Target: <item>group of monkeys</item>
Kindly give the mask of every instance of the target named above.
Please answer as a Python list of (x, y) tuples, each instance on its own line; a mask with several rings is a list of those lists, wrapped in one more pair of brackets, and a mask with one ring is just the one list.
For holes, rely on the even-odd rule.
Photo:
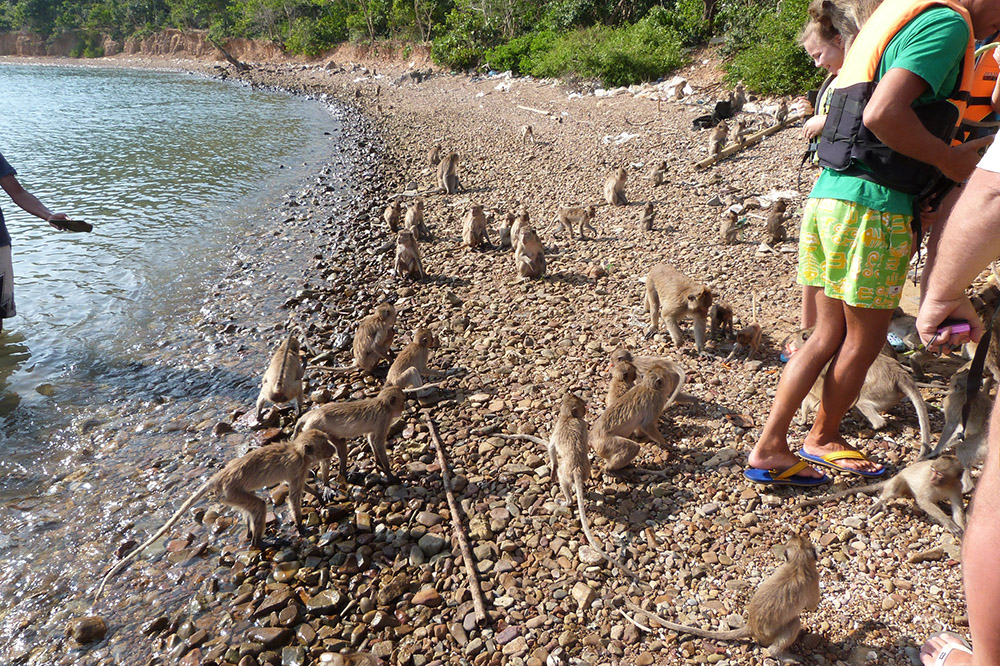
[[(372, 374), (383, 360), (389, 363), (385, 384), (377, 395), (359, 400), (321, 404), (302, 415), (304, 396), (300, 333), (294, 331), (278, 346), (265, 372), (256, 405), (258, 421), (266, 403), (293, 403), (298, 417), (291, 440), (260, 447), (229, 462), (200, 486), (156, 533), (113, 566), (99, 583), (98, 598), (109, 580), (170, 529), (193, 504), (210, 491), (218, 500), (239, 510), (246, 517), (246, 539), (259, 548), (264, 533), (266, 505), (253, 491), (285, 482), (289, 485), (287, 500), (293, 522), (301, 534), (302, 493), (320, 494), (307, 481), (310, 471), (318, 465), (322, 482), (329, 482), (329, 459), (337, 453), (341, 480), (347, 477), (348, 441), (366, 435), (382, 474), (397, 484), (385, 447), (391, 424), (402, 415), (407, 393), (432, 387), (423, 380), (448, 374), (427, 368), (431, 350), (439, 346), (437, 337), (429, 328), (418, 328), (394, 360), (390, 356), (397, 317), (395, 306), (385, 301), (359, 322), (352, 344), (353, 364), (339, 367), (313, 366), (315, 372)], [(588, 427), (585, 400), (568, 390), (562, 395), (549, 439), (520, 435), (500, 436), (543, 444), (549, 454), (552, 484), (558, 484), (567, 503), (575, 502), (587, 541), (598, 553), (622, 572), (638, 580), (638, 575), (602, 549), (591, 534), (585, 510), (585, 485), (593, 474), (589, 454), (591, 448), (602, 460), (606, 473), (665, 474), (633, 466), (643, 436), (664, 448), (666, 444), (658, 426), (661, 416), (672, 403), (694, 400), (681, 391), (687, 378), (682, 365), (662, 356), (638, 356), (620, 347), (610, 357), (611, 379), (602, 414)], [(913, 379), (888, 350), (872, 366), (856, 406), (878, 428), (885, 423), (879, 411), (893, 407), (905, 395), (913, 401), (921, 423), (921, 458), (885, 482), (803, 501), (795, 506), (808, 506), (850, 494), (881, 491), (873, 512), (895, 497), (911, 497), (930, 517), (958, 535), (964, 527), (963, 493), (971, 484), (970, 468), (982, 458), (991, 401), (984, 390), (973, 406), (956, 456), (937, 456), (952, 443), (958, 427), (968, 371), (956, 372), (945, 404), (946, 428), (937, 447), (931, 450), (926, 408)], [(820, 597), (815, 549), (805, 536), (794, 536), (785, 547), (786, 562), (760, 585), (749, 604), (746, 628), (728, 632), (711, 632), (672, 623), (629, 602), (632, 611), (650, 617), (671, 630), (721, 640), (751, 638), (769, 647), (773, 656), (784, 656), (800, 631), (800, 612), (816, 608)], [(684, 343), (679, 321), (691, 318), (697, 352), (704, 353), (707, 332), (736, 340), (729, 358), (744, 351), (751, 358), (759, 353), (763, 328), (755, 321), (734, 333), (732, 307), (714, 300), (710, 289), (664, 263), (654, 265), (645, 277), (644, 304), (651, 321), (645, 337), (656, 335), (662, 319), (676, 348)], [(416, 242), (430, 237), (419, 198), (403, 214), (398, 198), (385, 209), (384, 222), (397, 237), (394, 270), (397, 276), (421, 280), (425, 275)], [(522, 278), (540, 278), (546, 268), (542, 244), (524, 208), (518, 214), (507, 213), (500, 227), (500, 245), (513, 247), (517, 271)], [(594, 231), (595, 206), (559, 208), (554, 219), (555, 232)], [(459, 191), (457, 152), (441, 157), (438, 145), (427, 156), (437, 167), (437, 192), (449, 194)], [(473, 204), (463, 220), (462, 241), (472, 249), (489, 240), (486, 232), (492, 217)], [(626, 170), (620, 167), (605, 180), (604, 193), (608, 205), (625, 205)], [(820, 399), (822, 376), (802, 406), (803, 418)], [(723, 242), (735, 241), (735, 214), (723, 221)], [(902, 316), (893, 319), (902, 337), (913, 335), (913, 322)], [(662, 184), (667, 164), (659, 163), (650, 177), (654, 184)], [(784, 219), (785, 201), (775, 203), (771, 217)], [(652, 204), (645, 205), (641, 225), (652, 224)], [(521, 139), (534, 143), (534, 132), (526, 125)], [(944, 499), (952, 505), (950, 518), (937, 504)], [(799, 331), (796, 342), (800, 346), (810, 331)]]

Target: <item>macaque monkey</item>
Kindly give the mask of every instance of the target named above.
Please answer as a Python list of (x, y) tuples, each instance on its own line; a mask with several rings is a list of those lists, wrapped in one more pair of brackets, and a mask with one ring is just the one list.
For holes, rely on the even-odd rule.
[(679, 272), (670, 265), (662, 263), (653, 266), (646, 279), (645, 306), (650, 315), (651, 325), (644, 335), (648, 339), (657, 333), (661, 315), (666, 321), (666, 325), (674, 345), (679, 348), (682, 343), (682, 334), (678, 325), (678, 320), (687, 317), (694, 319), (694, 334), (696, 346), (699, 353), (704, 351), (706, 321), (712, 302), (712, 293), (708, 287), (696, 283)]
[[(397, 484), (401, 481), (392, 473), (386, 450), (386, 440), (390, 426), (402, 413), (405, 403), (405, 394), (399, 386), (387, 385), (377, 396), (357, 401), (328, 403), (309, 411), (299, 419), (295, 427), (295, 433), (310, 429), (315, 429), (325, 433), (336, 446), (339, 460), (339, 473), (341, 478), (346, 478), (348, 446), (347, 441), (367, 434), (369, 443), (381, 469), (391, 483)], [(329, 462), (324, 460), (321, 464), (321, 477), (325, 483), (329, 478)]]
[(744, 118), (737, 118), (736, 124), (732, 139), (732, 144), (741, 145), (745, 143), (746, 121)]
[(738, 83), (735, 88), (735, 92), (732, 96), (731, 109), (734, 114), (741, 112), (746, 102), (746, 97), (743, 85)]
[(788, 116), (789, 111), (788, 109), (787, 102), (785, 98), (781, 98), (774, 116), (777, 125), (785, 121)]
[(573, 228), (574, 224), (579, 225), (580, 240), (587, 240), (584, 232), (587, 227), (596, 236), (596, 230), (592, 224), (596, 211), (595, 206), (590, 205), (585, 208), (581, 207), (565, 207), (559, 208), (553, 221), (556, 225), (555, 234), (558, 234), (564, 230), (569, 233), (570, 238), (574, 238), (574, 233)]
[(619, 561), (604, 551), (597, 543), (592, 533), (587, 519), (584, 498), (584, 488), (592, 473), (589, 457), (588, 428), (585, 418), (586, 404), (581, 398), (567, 391), (562, 398), (558, 417), (547, 444), (551, 470), (551, 481), (559, 483), (567, 504), (572, 504), (575, 493), (580, 522), (588, 542), (605, 560), (633, 578), (639, 577)]
[(418, 280), (423, 279), (425, 275), (414, 233), (409, 228), (400, 231), (397, 237), (396, 252), (393, 271), (399, 277)]
[(485, 242), (489, 243), (486, 218), (484, 214), (482, 206), (474, 203), (464, 218), (463, 227), (463, 242), (468, 246), (473, 249), (477, 248)]
[(458, 192), (460, 188), (460, 184), (457, 171), (459, 160), (458, 153), (452, 152), (442, 159), (438, 165), (438, 177), (439, 193), (454, 194)]
[(612, 364), (611, 371), (612, 378), (608, 390), (605, 403), (606, 408), (610, 408), (618, 399), (634, 386), (637, 376), (637, 370), (635, 365), (629, 360), (623, 358), (618, 360), (614, 360)]
[[(610, 356), (609, 370), (613, 371), (617, 363), (626, 362), (634, 367), (636, 371), (636, 379), (645, 376), (651, 368), (658, 367), (673, 373), (680, 378), (685, 372), (675, 361), (665, 356), (643, 355), (634, 355), (623, 347), (617, 347)], [(686, 403), (691, 404), (697, 403), (698, 399), (692, 395), (680, 391), (674, 400), (678, 404)], [(609, 396), (611, 391), (609, 386)]]
[(353, 365), (322, 369), (338, 373), (343, 373), (358, 369), (371, 375), (380, 360), (389, 360), (388, 354), (395, 333), (396, 311), (391, 303), (380, 303), (372, 314), (362, 319), (354, 336), (352, 348), (354, 359)]
[(800, 614), (804, 610), (816, 610), (820, 599), (819, 575), (816, 565), (817, 555), (814, 547), (806, 535), (795, 535), (785, 544), (784, 555), (785, 562), (778, 567), (775, 572), (760, 584), (747, 605), (747, 621), (744, 627), (730, 631), (710, 631), (670, 622), (627, 601), (629, 608), (654, 619), (669, 630), (709, 639), (726, 641), (742, 639), (751, 639), (768, 648), (771, 657), (783, 661), (796, 659), (787, 654), (787, 650), (796, 640), (801, 630)]
[(672, 367), (652, 366), (642, 380), (606, 409), (594, 424), (593, 448), (605, 461), (605, 470), (610, 472), (630, 466), (640, 449), (640, 444), (629, 437), (638, 430), (661, 446), (666, 447), (666, 442), (658, 430), (658, 420), (663, 411), (674, 402), (682, 387), (686, 378), (682, 368), (674, 363)]
[(516, 268), (520, 278), (541, 278), (546, 268), (543, 246), (536, 232), (530, 227), (521, 228), (520, 237), (516, 240), (514, 256)]
[(441, 148), (440, 144), (435, 144), (429, 151), (427, 157), (429, 163), (431, 167), (438, 166), (441, 160)]
[(418, 328), (413, 333), (413, 339), (397, 356), (389, 370), (386, 379), (386, 385), (395, 385), (401, 388), (418, 387), (423, 385), (422, 377), (434, 377), (442, 375), (441, 373), (427, 369), (427, 363), (431, 348), (438, 348), (438, 340), (431, 330), (427, 328)]
[(508, 212), (502, 216), (502, 220), (498, 229), (499, 239), (499, 244), (501, 248), (512, 248), (512, 229), (515, 223), (515, 216), (513, 212)]
[(517, 242), (521, 235), (521, 232), (523, 228), (530, 226), (530, 216), (526, 207), (519, 211), (511, 227), (511, 239), (512, 247), (516, 247)]
[[(869, 515), (879, 514), (888, 502), (897, 498), (913, 498), (918, 506), (934, 521), (956, 535), (961, 535), (965, 525), (961, 478), (964, 469), (956, 457), (947, 455), (931, 460), (921, 460), (906, 466), (890, 479), (882, 482), (843, 490), (839, 492), (798, 502), (794, 507), (801, 508), (856, 494), (871, 494), (880, 490), (879, 499), (872, 505)], [(947, 516), (937, 503), (945, 499), (951, 504), (951, 519)]]
[(664, 184), (667, 169), (667, 165), (666, 161), (660, 161), (654, 168), (650, 177), (653, 185), (658, 186)]
[(944, 400), (942, 409), (945, 415), (945, 423), (937, 446), (932, 450), (921, 450), (920, 459), (935, 458), (954, 445), (956, 456), (963, 468), (962, 481), (962, 493), (970, 492), (974, 485), (970, 470), (986, 458), (989, 420), (993, 407), (993, 401), (989, 395), (991, 380), (986, 378), (971, 406), (965, 429), (961, 429), (962, 412), (967, 398), (967, 385), (971, 361), (958, 370), (951, 378), (949, 385), (949, 391)]
[(386, 208), (383, 215), (383, 218), (392, 233), (396, 233), (399, 229), (399, 225), (401, 209), (400, 201), (398, 199), (392, 201)]
[(747, 358), (752, 359), (757, 357), (762, 335), (762, 328), (760, 324), (756, 322), (756, 293), (753, 297), (751, 313), (752, 322), (744, 328), (736, 333), (736, 343), (730, 353), (726, 360), (730, 360), (738, 353), (747, 351)]
[(720, 229), (720, 239), (723, 244), (727, 245), (736, 244), (739, 230), (738, 225), (738, 216), (736, 211), (729, 209), (722, 215)]
[(290, 333), (274, 353), (262, 380), (262, 386), (256, 404), (256, 419), (260, 420), (263, 406), (266, 400), (274, 403), (295, 402), (296, 414), (300, 416), (304, 399), (303, 392), (303, 379), (304, 371), (302, 362), (299, 356), (300, 344), (294, 333)]
[(724, 302), (717, 302), (712, 305), (709, 312), (710, 330), (710, 335), (712, 339), (718, 339), (718, 334), (721, 332), (725, 340), (734, 336), (733, 319), (733, 311), (731, 306)]
[(624, 188), (627, 177), (627, 173), (624, 167), (619, 167), (616, 171), (607, 177), (604, 184), (604, 197), (608, 204), (613, 206), (626, 205), (628, 201), (625, 194)]
[(656, 214), (652, 202), (647, 202), (642, 209), (639, 220), (639, 229), (646, 231), (651, 231), (653, 228), (653, 224)]
[(536, 142), (532, 127), (529, 125), (525, 125), (521, 127), (521, 141), (524, 145), (530, 141), (533, 146)]
[(427, 240), (430, 236), (429, 229), (424, 221), (423, 212), (423, 203), (422, 199), (416, 199), (411, 206), (408, 206), (405, 214), (404, 227), (408, 230), (412, 232), (416, 241), (422, 241)]
[(787, 233), (784, 223), (787, 204), (784, 199), (778, 199), (772, 206), (766, 222), (767, 244), (773, 246), (787, 239)]
[(708, 153), (710, 157), (718, 156), (725, 144), (728, 134), (728, 126), (725, 121), (720, 121), (712, 130), (709, 136), (708, 143)]
[(175, 513), (157, 532), (114, 565), (102, 579), (95, 597), (99, 599), (108, 580), (135, 559), (150, 545), (161, 537), (206, 493), (213, 491), (220, 502), (237, 509), (245, 516), (247, 524), (246, 537), (254, 548), (260, 548), (265, 525), (266, 503), (253, 493), (257, 489), (287, 482), (289, 489), (287, 502), (299, 535), (303, 534), (301, 523), (301, 501), (307, 473), (317, 464), (327, 461), (336, 451), (324, 433), (307, 429), (295, 436), (292, 440), (263, 446), (231, 461), (214, 474), (186, 499)]
[[(889, 410), (896, 406), (904, 396), (910, 399), (917, 414), (921, 436), (921, 450), (930, 450), (930, 428), (926, 404), (921, 395), (913, 379), (896, 360), (883, 354), (879, 354), (868, 370), (856, 402), (854, 406), (867, 418), (873, 429), (878, 430), (885, 426), (886, 420), (880, 412)], [(822, 371), (801, 406), (797, 422), (803, 424), (821, 401), (824, 379), (829, 366)]]
[(927, 378), (922, 366), (931, 356), (923, 349), (923, 345), (916, 330), (916, 317), (907, 314), (900, 308), (896, 308), (891, 319), (888, 332), (901, 340), (907, 349), (913, 351), (905, 357), (916, 381), (923, 381)]

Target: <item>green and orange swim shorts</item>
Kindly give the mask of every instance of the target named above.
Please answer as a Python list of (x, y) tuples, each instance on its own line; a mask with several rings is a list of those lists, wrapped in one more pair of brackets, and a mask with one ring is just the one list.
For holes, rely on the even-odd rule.
[(798, 284), (822, 288), (826, 296), (840, 300), (851, 306), (874, 309), (893, 309), (898, 306), (908, 270), (912, 241), (911, 226), (912, 216), (882, 212), (851, 201), (809, 198), (805, 202), (799, 238)]

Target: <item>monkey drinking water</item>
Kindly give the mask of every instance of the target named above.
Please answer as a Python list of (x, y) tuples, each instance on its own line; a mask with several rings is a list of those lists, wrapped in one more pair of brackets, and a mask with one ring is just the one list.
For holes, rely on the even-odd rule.
[(256, 419), (260, 420), (263, 406), (265, 402), (280, 403), (294, 401), (297, 415), (301, 413), (303, 401), (303, 379), (304, 371), (302, 362), (299, 356), (300, 344), (296, 336), (291, 332), (274, 353), (262, 380), (262, 386), (256, 404)]

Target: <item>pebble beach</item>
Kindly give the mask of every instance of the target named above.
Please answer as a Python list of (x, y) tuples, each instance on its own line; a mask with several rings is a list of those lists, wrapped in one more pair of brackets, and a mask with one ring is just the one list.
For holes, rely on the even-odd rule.
[[(800, 498), (864, 482), (841, 474), (822, 491), (756, 486), (741, 475), (781, 374), (781, 340), (798, 327), (800, 289), (795, 285), (797, 214), (788, 221), (790, 239), (771, 250), (762, 248), (767, 207), (781, 195), (797, 212), (816, 172), (799, 166), (804, 144), (796, 124), (705, 170), (692, 165), (707, 156), (707, 133), (691, 126), (728, 92), (711, 52), (678, 73), (691, 87), (680, 100), (663, 83), (611, 91), (581, 82), (447, 74), (410, 60), (337, 58), (317, 63), (253, 63), (247, 72), (210, 62), (128, 57), (105, 59), (115, 66), (165, 67), (308, 95), (335, 105), (346, 131), (331, 139), (331, 160), (275, 208), (270, 235), (247, 236), (209, 295), (191, 334), (150, 352), (150, 360), (183, 372), (229, 371), (245, 375), (245, 393), (151, 397), (136, 414), (105, 413), (78, 427), (82, 444), (49, 489), (4, 517), (11, 529), (38, 529), (47, 561), (5, 560), (0, 587), (15, 604), (0, 608), (0, 662), (14, 664), (336, 664), (340, 654), (363, 652), (391, 665), (777, 664), (761, 646), (681, 637), (627, 611), (627, 600), (679, 622), (715, 629), (739, 628), (752, 590), (780, 563), (781, 545), (797, 531), (818, 545), (822, 599), (792, 651), (809, 664), (908, 664), (926, 636), (944, 626), (966, 631), (958, 540), (904, 501), (873, 518), (863, 495), (803, 511), (791, 507)], [(247, 550), (235, 511), (204, 501), (91, 604), (101, 571), (156, 529), (214, 469), (252, 446), (285, 439), (296, 421), (290, 405), (253, 419), (253, 403), (268, 356), (291, 324), (304, 330), (311, 365), (348, 364), (355, 322), (386, 299), (399, 310), (395, 354), (415, 327), (430, 326), (441, 340), (428, 365), (451, 372), (439, 389), (411, 400), (390, 434), (389, 456), (401, 485), (386, 485), (368, 448), (353, 443), (348, 486), (335, 486), (326, 505), (306, 499), (306, 537), (293, 537), (281, 487), (270, 492), (280, 519), (269, 514), (269, 534), (285, 539), (262, 552)], [(588, 517), (602, 546), (640, 574), (638, 585), (605, 562), (585, 541), (574, 507), (563, 506), (542, 445), (496, 437), (502, 433), (548, 437), (562, 392), (570, 388), (586, 400), (591, 424), (603, 408), (610, 352), (621, 346), (681, 363), (693, 401), (670, 406), (659, 425), (668, 448), (644, 441), (636, 464), (665, 472), (665, 478), (595, 473), (586, 494)], [(679, 350), (665, 333), (646, 340), (641, 278), (657, 263), (669, 262), (733, 306), (737, 329), (753, 320), (764, 325), (761, 358), (727, 360), (733, 341), (710, 340), (705, 356), (695, 350), (689, 321)], [(494, 245), (475, 251), (461, 245), (461, 220), (473, 203), (493, 212), (527, 209), (545, 247), (546, 276), (521, 281), (510, 250)], [(916, 459), (920, 438), (914, 409), (904, 400), (877, 432), (856, 412), (843, 425), (848, 439), (893, 471)], [(420, 196), (432, 238), (419, 244), (427, 278), (411, 283), (390, 274), (394, 239), (382, 220), (382, 210), (397, 195), (406, 203)], [(306, 371), (309, 404), (358, 399), (378, 391), (386, 365), (371, 378)], [(592, 241), (555, 237), (551, 220), (560, 205), (598, 205)], [(459, 194), (427, 194), (437, 184), (426, 154), (435, 143), (461, 154)], [(944, 422), (939, 406), (957, 358), (932, 363), (924, 392), (935, 434)], [(458, 519), (467, 534), (489, 618), (478, 619), (453, 524)], [(628, 168), (627, 206), (603, 206), (603, 179), (621, 164)], [(84, 646), (64, 633), (81, 616), (103, 617), (107, 636)], [(450, 509), (428, 420), (441, 436), (461, 517)], [(719, 243), (720, 213), (737, 204), (742, 223), (738, 244)], [(751, 100), (750, 131), (770, 125), (766, 100)], [(649, 201), (657, 212), (652, 231), (640, 230), (639, 214)], [(659, 161), (667, 162), (666, 183), (655, 187), (647, 176)], [(122, 448), (138, 456), (133, 470), (114, 464)], [(521, 126), (531, 124), (536, 142), (522, 143)], [(807, 431), (792, 425), (793, 450)]]

